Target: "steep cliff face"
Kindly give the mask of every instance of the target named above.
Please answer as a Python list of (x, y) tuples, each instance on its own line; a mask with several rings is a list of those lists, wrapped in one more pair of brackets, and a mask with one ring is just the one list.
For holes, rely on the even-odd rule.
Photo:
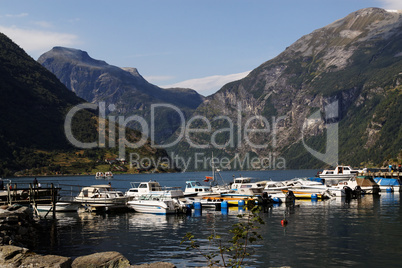
[[(87, 52), (75, 49), (60, 47), (56, 47), (39, 57), (38, 62), (57, 76), (64, 85), (82, 98), (92, 103), (105, 102), (106, 110), (106, 115), (123, 116), (126, 118), (133, 115), (138, 115), (145, 119), (148, 124), (154, 123), (156, 131), (154, 136), (158, 142), (162, 142), (168, 138), (177, 128), (180, 123), (180, 119), (178, 115), (174, 110), (167, 108), (163, 108), (155, 109), (155, 121), (151, 123), (151, 104), (164, 103), (173, 105), (183, 112), (184, 116), (189, 116), (199, 105), (203, 101), (203, 97), (193, 90), (176, 88), (172, 89), (163, 89), (147, 82), (139, 73), (137, 69), (133, 68), (121, 68), (107, 64), (105, 61), (97, 60), (90, 57)], [(134, 123), (129, 125), (144, 131), (139, 125)]]
[[(211, 130), (202, 134), (192, 133), (189, 139), (183, 138), (179, 144), (170, 150), (190, 156), (201, 151), (207, 154), (213, 150), (215, 156), (228, 157), (233, 161), (236, 154), (244, 157), (248, 154), (262, 158), (281, 157), (287, 168), (309, 168), (335, 164), (339, 162), (355, 165), (372, 162), (377, 165), (390, 156), (396, 156), (400, 149), (402, 128), (399, 120), (402, 114), (400, 106), (402, 74), (402, 13), (390, 12), (377, 8), (368, 8), (353, 13), (331, 24), (302, 37), (277, 57), (264, 63), (251, 72), (246, 78), (226, 85), (215, 94), (207, 98), (198, 108), (195, 114), (206, 117), (211, 123)], [(191, 126), (205, 127), (205, 120), (199, 120)], [(209, 145), (207, 149), (195, 148), (194, 144)], [(216, 116), (228, 116), (225, 120)], [(266, 168), (282, 168), (272, 166)], [(317, 152), (314, 157), (312, 151)]]

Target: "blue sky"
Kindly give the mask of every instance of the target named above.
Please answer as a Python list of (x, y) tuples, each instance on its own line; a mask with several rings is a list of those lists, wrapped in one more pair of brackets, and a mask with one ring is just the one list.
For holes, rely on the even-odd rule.
[(54, 46), (65, 46), (85, 50), (92, 58), (104, 60), (110, 64), (122, 67), (136, 67), (147, 80), (158, 85), (172, 84), (185, 80), (216, 75), (227, 75), (251, 70), (277, 55), (302, 36), (333, 22), (359, 9), (369, 7), (380, 7), (388, 9), (402, 9), (402, 0), (251, 0), (205, 0), (201, 1), (189, 0), (174, 1), (164, 0), (133, 0), (97, 1), (85, 0), (54, 1), (46, 0), (38, 1), (26, 0), (6, 1), (0, 0), (0, 31), (7, 35), (35, 59)]

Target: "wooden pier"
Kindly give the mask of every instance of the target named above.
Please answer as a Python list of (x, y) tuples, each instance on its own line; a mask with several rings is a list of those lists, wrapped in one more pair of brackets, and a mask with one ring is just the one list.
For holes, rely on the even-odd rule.
[(375, 177), (390, 178), (396, 178), (400, 180), (401, 182), (402, 176), (402, 172), (396, 171), (387, 172), (383, 171), (375, 171), (377, 172), (373, 172), (359, 173), (359, 176), (371, 176), (375, 178)]
[(59, 195), (61, 188), (55, 186), (51, 182), (50, 186), (44, 187), (39, 187), (29, 184), (28, 186), (22, 187), (16, 183), (12, 184), (7, 184), (6, 189), (0, 190), (0, 204), (3, 205), (14, 205), (12, 204), (28, 205), (32, 207), (35, 211), (35, 212), (39, 214), (37, 210), (37, 204), (50, 204), (53, 212), (53, 216), (55, 217), (56, 206)]

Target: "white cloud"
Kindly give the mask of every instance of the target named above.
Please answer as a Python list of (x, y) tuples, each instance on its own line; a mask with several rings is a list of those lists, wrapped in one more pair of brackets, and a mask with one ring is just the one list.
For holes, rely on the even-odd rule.
[(29, 29), (25, 29), (14, 26), (10, 27), (0, 26), (0, 31), (6, 35), (33, 57), (38, 56), (42, 53), (50, 49), (55, 46), (70, 46), (74, 45), (78, 43), (78, 36), (71, 34), (62, 33)]
[(195, 79), (188, 80), (170, 85), (162, 86), (160, 87), (167, 88), (179, 87), (184, 88), (190, 88), (195, 90), (199, 93), (205, 96), (211, 95), (221, 88), (224, 85), (230, 82), (242, 79), (250, 73), (250, 71), (239, 73), (227, 75), (218, 75)]
[(383, 3), (382, 8), (394, 10), (398, 10), (402, 9), (402, 1), (400, 0), (380, 0), (381, 3)]
[(44, 28), (51, 28), (53, 27), (52, 23), (45, 21), (36, 21), (32, 23), (34, 24)]
[(10, 18), (19, 18), (28, 16), (28, 13), (21, 13), (19, 14), (6, 14), (5, 17)]

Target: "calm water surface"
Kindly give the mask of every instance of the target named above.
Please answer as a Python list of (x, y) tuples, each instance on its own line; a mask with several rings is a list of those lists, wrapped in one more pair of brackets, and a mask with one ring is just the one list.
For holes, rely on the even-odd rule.
[[(366, 195), (359, 200), (352, 200), (349, 204), (340, 198), (317, 202), (305, 201), (297, 201), (295, 207), (275, 206), (266, 213), (260, 214), (266, 223), (261, 226), (260, 232), (264, 238), (253, 246), (255, 253), (247, 262), (247, 267), (277, 267), (281, 266), (306, 267), (400, 267), (402, 247), (401, 202), (400, 193), (383, 193), (379, 196)], [(179, 245), (186, 232), (192, 232), (201, 243), (204, 251), (212, 250), (206, 239), (213, 231), (228, 238), (228, 231), (232, 225), (240, 220), (237, 216), (239, 212), (238, 208), (232, 208), (226, 216), (217, 211), (203, 210), (202, 215), (172, 215), (164, 216), (143, 214), (131, 212), (127, 213), (98, 215), (87, 213), (57, 213), (57, 220), (48, 220), (43, 222), (48, 232), (44, 234), (41, 243), (36, 251), (45, 254), (54, 254), (73, 257), (104, 251), (119, 251), (134, 264), (161, 261), (169, 261), (180, 267), (193, 267), (207, 264), (200, 255), (192, 251), (186, 251), (186, 245)], [(211, 173), (205, 172), (193, 173), (131, 175), (117, 175), (112, 181), (112, 186), (124, 191), (128, 189), (131, 181), (146, 181), (153, 179), (166, 186), (184, 186), (186, 179), (201, 179)], [(220, 172), (227, 183), (235, 176), (252, 176), (262, 179), (283, 180), (298, 177), (310, 177), (316, 175), (317, 170), (302, 170), (298, 171), (224, 172)], [(39, 178), (40, 182), (59, 182), (63, 184), (84, 186), (103, 183), (92, 176), (83, 177)], [(289, 224), (285, 228), (280, 225), (285, 213)], [(28, 181), (33, 178), (17, 179)], [(63, 185), (63, 189), (70, 188)]]

